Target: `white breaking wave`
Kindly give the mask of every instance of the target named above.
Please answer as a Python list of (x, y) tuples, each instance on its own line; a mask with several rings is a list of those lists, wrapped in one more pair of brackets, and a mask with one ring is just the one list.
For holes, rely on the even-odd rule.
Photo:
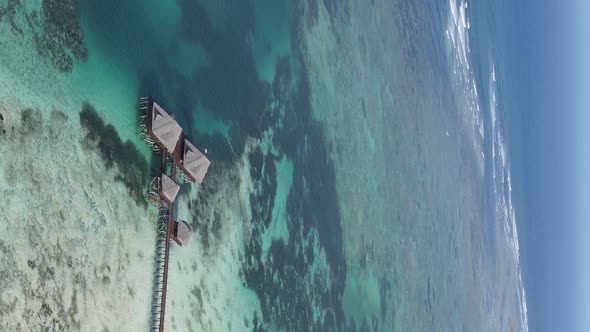
[[(481, 155), (480, 166), (483, 175), (484, 170), (486, 153), (484, 148), (485, 130), (480, 97), (478, 93), (478, 85), (471, 61), (471, 52), (469, 38), (470, 23), (468, 5), (467, 0), (449, 0), (449, 15), (445, 33), (448, 44), (448, 53), (449, 63), (454, 77), (454, 90), (460, 115), (472, 134), (472, 140), (475, 156)], [(510, 166), (503, 129), (497, 112), (498, 108), (498, 100), (497, 85), (498, 75), (496, 65), (492, 55), (490, 55), (489, 88), (489, 102), (491, 127), (491, 148), (492, 174), (496, 199), (496, 207), (497, 219), (501, 224), (507, 243), (512, 253), (516, 267), (519, 291), (520, 323), (522, 330), (528, 331), (526, 296), (522, 280), (520, 260), (518, 236), (516, 224), (516, 215), (512, 201), (512, 187)]]
[[(474, 151), (478, 156), (483, 150), (483, 142), (485, 135), (483, 118), (481, 113), (480, 100), (477, 90), (477, 84), (470, 60), (470, 55), (469, 34), (470, 24), (468, 12), (468, 3), (464, 0), (449, 0), (450, 14), (447, 23), (446, 36), (449, 43), (449, 60), (455, 76), (455, 89), (458, 102), (458, 107), (465, 124), (473, 129), (473, 135), (472, 140)], [(481, 173), (483, 173), (485, 154), (479, 161)]]
[(493, 83), (494, 82), (496, 82), (496, 75), (495, 64), (493, 63), (492, 71), (491, 75)]
[(493, 56), (490, 56), (491, 66), (489, 84), (491, 129), (493, 137), (491, 142), (492, 156), (492, 170), (498, 222), (502, 222), (505, 238), (512, 252), (516, 267), (519, 291), (519, 302), (522, 327), (524, 331), (528, 331), (528, 320), (526, 298), (526, 294), (522, 278), (520, 259), (520, 252), (516, 222), (516, 215), (513, 203), (512, 192), (511, 171), (507, 155), (507, 148), (502, 127), (497, 113), (498, 111), (496, 65)]

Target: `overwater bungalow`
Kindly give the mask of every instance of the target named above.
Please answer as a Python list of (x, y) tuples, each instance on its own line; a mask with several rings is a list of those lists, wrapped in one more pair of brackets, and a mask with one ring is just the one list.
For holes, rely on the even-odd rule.
[(170, 154), (174, 153), (182, 133), (182, 129), (175, 119), (158, 104), (150, 98), (146, 98), (140, 102), (140, 110), (142, 114), (140, 117), (140, 124), (141, 134), (154, 151), (167, 150)]
[(175, 222), (174, 231), (172, 238), (177, 244), (181, 246), (188, 245), (190, 242), (192, 238), (192, 229), (185, 221), (181, 220), (177, 222)]
[(152, 202), (158, 206), (165, 205), (173, 204), (174, 201), (179, 191), (180, 187), (175, 181), (165, 174), (161, 174), (160, 176), (154, 178), (150, 185), (149, 197)]
[(180, 157), (179, 168), (180, 172), (187, 182), (193, 182), (202, 183), (210, 165), (210, 162), (206, 156), (200, 151), (187, 139), (183, 138), (181, 145), (182, 153)]

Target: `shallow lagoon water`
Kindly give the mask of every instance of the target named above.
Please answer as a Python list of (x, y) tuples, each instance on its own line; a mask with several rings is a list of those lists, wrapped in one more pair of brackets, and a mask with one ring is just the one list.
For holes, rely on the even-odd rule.
[[(207, 148), (213, 165), (203, 185), (182, 187), (176, 216), (189, 222), (195, 231), (195, 241), (187, 248), (173, 247), (171, 255), (166, 327), (178, 331), (203, 330), (365, 330), (376, 331), (471, 330), (526, 329), (516, 236), (508, 187), (510, 176), (496, 100), (494, 80), (477, 78), (472, 69), (481, 55), (466, 44), (473, 35), (463, 24), (471, 17), (464, 2), (447, 4), (376, 1), (368, 3), (321, 1), (262, 1), (230, 2), (186, 1), (156, 2), (81, 1), (71, 8), (88, 54), (72, 61), (72, 71), (62, 71), (34, 37), (52, 33), (44, 7), (53, 1), (0, 2), (0, 111), (7, 134), (0, 136), (1, 204), (5, 212), (1, 221), (0, 328), (8, 330), (139, 330), (148, 327), (156, 211), (129, 195), (139, 190), (136, 182), (119, 179), (150, 172), (151, 153), (137, 135), (137, 101), (140, 95), (151, 95), (170, 111), (201, 148)], [(86, 102), (114, 132), (89, 128), (99, 139), (90, 140), (80, 114)], [(122, 166), (129, 163), (143, 169), (139, 173)], [(124, 156), (110, 164), (104, 155)], [(140, 153), (126, 153), (131, 145)]]

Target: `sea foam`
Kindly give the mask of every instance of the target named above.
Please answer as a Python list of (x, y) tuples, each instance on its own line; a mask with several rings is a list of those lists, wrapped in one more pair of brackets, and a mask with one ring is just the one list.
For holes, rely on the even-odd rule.
[[(499, 80), (497, 66), (493, 56), (490, 51), (490, 59), (488, 87), (489, 129), (484, 126), (483, 101), (477, 90), (481, 82), (477, 81), (471, 59), (472, 55), (469, 36), (470, 28), (469, 6), (467, 0), (449, 0), (449, 14), (445, 32), (450, 70), (452, 75), (457, 107), (465, 125), (470, 129), (474, 153), (477, 157), (482, 175), (487, 164), (492, 166), (491, 174), (495, 199), (496, 223), (502, 231), (516, 268), (514, 277), (518, 283), (518, 299), (520, 315), (520, 328), (526, 332), (528, 328), (526, 297), (521, 275), (520, 257), (516, 219), (516, 212), (513, 205), (511, 171), (504, 130), (498, 111), (499, 104), (498, 85)], [(488, 151), (485, 145), (487, 134), (491, 147)], [(486, 157), (491, 158), (491, 162), (486, 163)]]
[(471, 127), (473, 148), (482, 174), (483, 174), (485, 156), (479, 157), (483, 149), (483, 141), (485, 137), (484, 123), (481, 111), (480, 98), (478, 92), (478, 82), (476, 81), (470, 58), (471, 54), (469, 37), (470, 21), (467, 1), (463, 0), (449, 0), (449, 14), (445, 35), (448, 42), (448, 60), (453, 72), (454, 89), (458, 102), (458, 108), (461, 116), (466, 126)]
[(508, 149), (501, 119), (498, 114), (499, 103), (498, 96), (498, 84), (496, 70), (496, 64), (493, 55), (490, 50), (490, 69), (488, 85), (490, 98), (489, 103), (492, 138), (491, 140), (493, 189), (496, 201), (496, 216), (497, 222), (501, 224), (506, 241), (512, 253), (512, 257), (516, 266), (516, 276), (518, 283), (518, 300), (520, 308), (520, 312), (521, 326), (524, 331), (528, 331), (528, 322), (526, 298), (526, 294), (522, 278), (520, 258), (520, 251), (516, 220), (516, 212), (513, 203), (512, 179), (511, 166), (508, 157)]

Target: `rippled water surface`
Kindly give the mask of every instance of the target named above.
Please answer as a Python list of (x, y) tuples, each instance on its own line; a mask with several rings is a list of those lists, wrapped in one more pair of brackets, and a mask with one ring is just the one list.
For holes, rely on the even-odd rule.
[(512, 195), (508, 139), (505, 131), (503, 51), (495, 34), (502, 9), (490, 1), (472, 5), (465, 1), (340, 1), (324, 0), (174, 1), (0, 0), (0, 237), (0, 331), (73, 330), (135, 331), (149, 328), (157, 210), (144, 201), (145, 189), (159, 162), (138, 135), (138, 98), (149, 94), (171, 113), (199, 148), (207, 149), (212, 165), (202, 185), (182, 186), (175, 214), (192, 226), (195, 240), (187, 247), (172, 247), (165, 329), (183, 331), (346, 331), (471, 331), (526, 330), (526, 303), (520, 275), (519, 251)]

